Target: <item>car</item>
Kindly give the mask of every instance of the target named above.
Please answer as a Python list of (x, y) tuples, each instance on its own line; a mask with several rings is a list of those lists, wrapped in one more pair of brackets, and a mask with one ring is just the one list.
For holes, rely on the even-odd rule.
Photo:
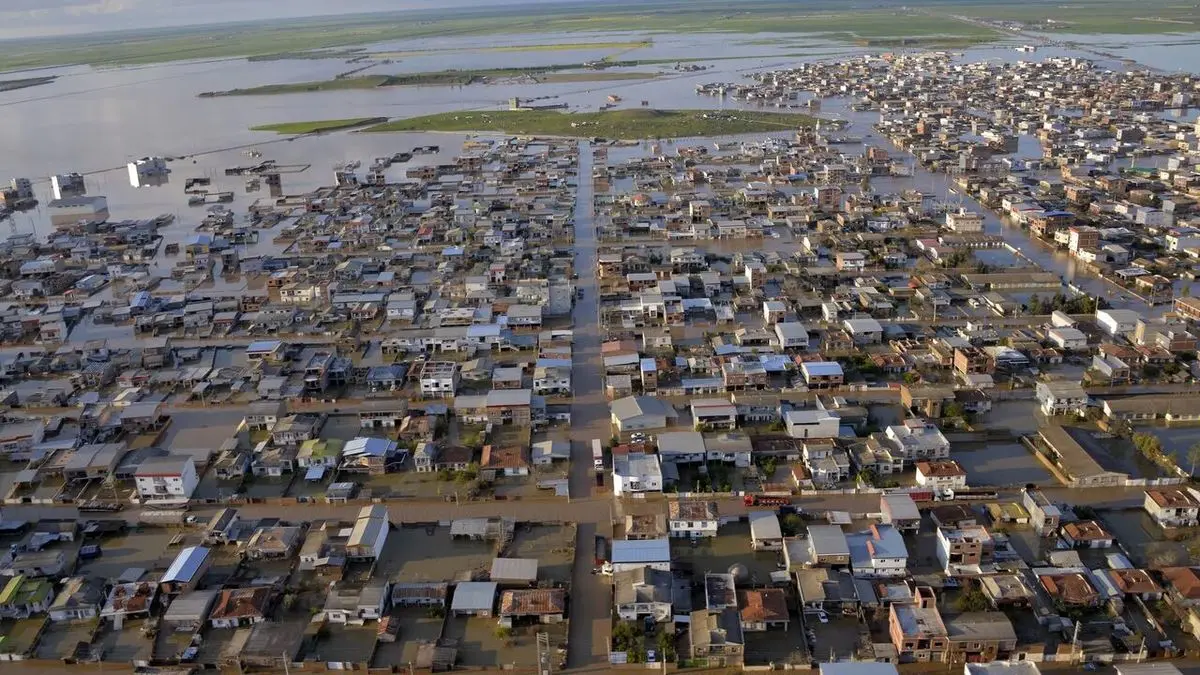
[(815, 615), (820, 623), (825, 624), (829, 623), (829, 618), (826, 612), (820, 611)]

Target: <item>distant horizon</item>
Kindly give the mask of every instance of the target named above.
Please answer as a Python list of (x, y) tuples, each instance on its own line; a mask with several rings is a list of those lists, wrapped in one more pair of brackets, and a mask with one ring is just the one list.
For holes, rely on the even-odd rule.
[(213, 26), (258, 23), (275, 20), (297, 20), (423, 12), (456, 9), (494, 9), (509, 6), (576, 3), (584, 0), (345, 0), (333, 6), (323, 0), (289, 0), (285, 3), (274, 0), (4, 0), (0, 9), (0, 40), (47, 39), (129, 32), (199, 28)]

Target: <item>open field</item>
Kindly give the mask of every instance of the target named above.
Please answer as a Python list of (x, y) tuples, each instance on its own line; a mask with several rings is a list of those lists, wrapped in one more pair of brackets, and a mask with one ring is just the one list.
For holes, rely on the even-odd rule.
[(698, 111), (637, 110), (618, 110), (590, 113), (567, 114), (555, 111), (528, 111), (458, 112), (444, 113), (394, 121), (368, 128), (369, 132), (431, 131), (464, 132), (496, 132), (516, 134), (631, 139), (715, 136), (793, 129), (814, 124), (817, 118), (800, 114), (766, 113), (739, 111), (735, 114)]
[[(819, 34), (850, 42), (918, 38), (971, 44), (1003, 37), (1003, 33), (959, 19), (1010, 20), (1048, 26), (1059, 32), (1164, 34), (1197, 30), (1194, 7), (1158, 0), (1132, 4), (1106, 0), (1085, 0), (1067, 5), (1027, 1), (966, 3), (959, 0), (914, 0), (901, 9), (859, 9), (851, 11), (832, 0), (812, 0), (799, 11), (796, 5), (775, 0), (753, 0), (735, 7), (709, 0), (667, 0), (656, 2), (613, 2), (598, 13), (594, 5), (571, 3), (537, 5), (535, 15), (516, 12), (509, 6), (475, 9), (457, 8), (452, 15), (440, 10), (232, 24), (9, 41), (0, 60), (0, 71), (84, 64), (99, 66), (137, 65), (196, 59), (250, 58), (268, 60), (283, 58), (353, 58), (361, 54), (348, 48), (386, 42), (438, 37), (638, 31)], [(589, 43), (563, 41), (536, 45), (483, 47), (497, 51), (558, 50), (605, 47), (628, 49), (624, 41)]]
[(386, 122), (386, 118), (376, 117), (365, 117), (363, 118), (354, 118), (270, 124), (251, 127), (251, 131), (268, 131), (286, 135), (295, 135), (337, 131)]
[(553, 73), (535, 76), (536, 81), (543, 83), (563, 83), (642, 80), (658, 78), (658, 74), (647, 72), (618, 72), (590, 71), (573, 73)]
[[(421, 50), (410, 50), (373, 52), (369, 55), (373, 58), (390, 58), (390, 59), (448, 53), (460, 53), (464, 52), (483, 53), (569, 51), (591, 49), (605, 49), (626, 50), (637, 49), (652, 46), (651, 40), (639, 41), (580, 42), (525, 45), (501, 45)], [(312, 52), (300, 53), (303, 54), (312, 54)]]

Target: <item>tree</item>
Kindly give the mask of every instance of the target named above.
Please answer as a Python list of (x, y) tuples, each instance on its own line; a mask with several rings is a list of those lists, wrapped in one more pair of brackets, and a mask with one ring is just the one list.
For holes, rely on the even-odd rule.
[(952, 418), (964, 418), (966, 414), (964, 406), (956, 401), (945, 405), (943, 409), (943, 417)]
[(627, 651), (634, 644), (640, 642), (640, 637), (636, 626), (633, 622), (625, 621), (621, 621), (612, 629), (612, 643), (616, 651)]
[(781, 523), (782, 529), (787, 536), (794, 536), (800, 533), (803, 529), (803, 520), (798, 514), (792, 513), (787, 515), (783, 518)]
[(1195, 476), (1196, 470), (1196, 466), (1200, 461), (1200, 442), (1197, 442), (1188, 448), (1186, 456), (1191, 466), (1190, 474)]
[(904, 383), (909, 385), (913, 385), (919, 382), (921, 378), (919, 374), (914, 371), (911, 371), (904, 373), (903, 378)]
[(1034, 315), (1041, 315), (1044, 310), (1041, 299), (1035, 292), (1029, 299), (1027, 306), (1029, 314)]
[(987, 611), (991, 609), (989, 600), (983, 592), (977, 589), (972, 589), (961, 594), (955, 603), (956, 609), (961, 612), (978, 612)]
[(659, 630), (656, 641), (660, 660), (664, 662), (673, 662), (676, 658), (675, 642), (674, 635), (669, 627), (664, 626)]

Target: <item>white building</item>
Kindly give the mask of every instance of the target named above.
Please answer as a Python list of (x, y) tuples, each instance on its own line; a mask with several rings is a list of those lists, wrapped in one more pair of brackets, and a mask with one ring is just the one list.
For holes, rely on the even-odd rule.
[(166, 160), (162, 157), (143, 157), (127, 164), (128, 173), (131, 186), (136, 188), (151, 184), (169, 174), (170, 170), (167, 166)]
[(809, 335), (804, 325), (799, 322), (792, 322), (782, 321), (775, 324), (773, 329), (779, 340), (782, 349), (808, 350), (810, 341)]
[(867, 531), (846, 536), (846, 541), (850, 551), (852, 569), (855, 576), (862, 578), (899, 578), (907, 575), (907, 549), (900, 531), (891, 525), (883, 524), (875, 524)]
[(1071, 414), (1080, 416), (1085, 415), (1089, 396), (1078, 382), (1038, 382), (1035, 387), (1035, 395), (1040, 404), (1040, 408), (1045, 415), (1052, 416), (1067, 415)]
[(815, 438), (834, 438), (838, 436), (840, 428), (840, 418), (834, 413), (820, 409), (811, 410), (788, 410), (784, 416), (784, 421), (788, 435), (794, 438), (802, 439)]
[(346, 554), (348, 558), (360, 560), (378, 560), (383, 551), (390, 528), (390, 520), (388, 511), (385, 506), (377, 504), (362, 507), (359, 513), (346, 544)]
[(857, 318), (845, 319), (843, 322), (843, 327), (851, 336), (855, 344), (876, 344), (882, 341), (882, 326), (876, 319), (867, 317), (868, 318)]
[(964, 209), (960, 209), (956, 212), (951, 212), (946, 214), (946, 222), (947, 228), (957, 233), (978, 233), (982, 232), (984, 223), (983, 218), (980, 214)]
[(717, 504), (709, 501), (671, 501), (668, 505), (668, 530), (671, 537), (695, 538), (716, 536), (719, 522)]
[(1194, 527), (1200, 524), (1200, 501), (1195, 490), (1191, 488), (1173, 488), (1166, 487), (1159, 489), (1147, 490), (1144, 497), (1144, 508), (1150, 517), (1162, 527)]
[(620, 456), (615, 456), (613, 460), (613, 486), (614, 494), (619, 497), (629, 493), (662, 492), (663, 487), (662, 470), (659, 457), (655, 454), (629, 454)]
[(194, 461), (191, 456), (168, 455), (146, 459), (135, 470), (135, 484), (139, 497), (145, 501), (170, 502), (186, 502), (194, 492), (198, 484), (198, 476)]
[(77, 173), (68, 173), (51, 176), (51, 184), (53, 199), (58, 200), (73, 197), (78, 197), (86, 194), (86, 189), (83, 176)]
[(967, 487), (967, 473), (956, 461), (950, 460), (948, 461), (920, 461), (915, 464), (916, 468), (915, 481), (917, 485), (937, 490), (962, 489)]
[(1068, 326), (1051, 328), (1047, 333), (1047, 337), (1060, 349), (1068, 351), (1077, 351), (1086, 349), (1088, 344), (1087, 336), (1083, 332), (1076, 328)]
[(614, 574), (644, 566), (664, 572), (670, 572), (671, 562), (670, 541), (666, 537), (656, 539), (630, 540), (613, 540), (611, 549), (610, 562)]
[(419, 378), (420, 393), (423, 398), (454, 398), (460, 377), (458, 364), (451, 361), (427, 361), (421, 367)]
[(1132, 310), (1110, 309), (1096, 310), (1095, 316), (1098, 326), (1112, 337), (1131, 336), (1136, 329), (1137, 323), (1141, 316), (1138, 312)]
[(909, 419), (901, 425), (890, 425), (884, 431), (884, 436), (898, 446), (898, 456), (908, 463), (920, 460), (943, 460), (948, 458), (950, 453), (950, 443), (943, 433), (934, 424), (922, 419)]

